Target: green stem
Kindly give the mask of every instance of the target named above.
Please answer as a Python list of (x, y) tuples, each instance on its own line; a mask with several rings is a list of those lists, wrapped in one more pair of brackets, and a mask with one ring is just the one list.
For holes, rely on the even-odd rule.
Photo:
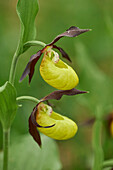
[(35, 46), (39, 45), (45, 47), (46, 45), (46, 44), (40, 41), (29, 41), (25, 43), (24, 46), (25, 47)]
[(103, 162), (103, 168), (109, 167), (113, 167), (113, 159), (109, 160), (107, 160)]
[(31, 102), (39, 103), (41, 101), (36, 98), (31, 96), (21, 96), (16, 98), (17, 101), (24, 100), (33, 101)]
[(94, 156), (94, 161), (93, 170), (101, 170), (101, 169), (103, 162), (104, 157), (103, 152), (103, 150), (101, 144), (101, 135), (102, 125), (102, 121), (98, 119), (97, 119), (94, 124), (93, 131), (93, 142)]
[(9, 82), (12, 84), (14, 84), (15, 75), (16, 69), (17, 64), (20, 53), (20, 49), (19, 46), (18, 46), (16, 51), (13, 57), (11, 66), (9, 78)]
[(4, 152), (3, 161), (3, 170), (8, 170), (8, 158), (9, 148), (10, 134), (10, 129), (6, 130), (3, 130), (3, 148)]

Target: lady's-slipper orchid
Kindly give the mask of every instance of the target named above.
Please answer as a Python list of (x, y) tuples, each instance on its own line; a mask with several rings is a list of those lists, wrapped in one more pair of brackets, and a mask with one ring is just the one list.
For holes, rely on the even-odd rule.
[[(47, 136), (57, 140), (65, 140), (73, 137), (76, 133), (78, 128), (75, 122), (65, 116), (63, 116), (53, 111), (51, 107), (41, 102), (35, 107), (35, 108), (32, 113), (32, 115), (30, 119), (29, 120), (29, 129), (31, 134), (35, 139), (36, 137), (36, 132), (33, 136), (31, 132), (32, 129), (30, 129), (32, 124), (35, 122), (33, 121), (34, 117), (32, 116), (35, 116), (35, 121), (36, 121), (35, 125), (37, 126), (37, 130), (39, 130), (39, 131)], [(38, 134), (38, 139), (39, 139), (39, 132)], [(40, 140), (38, 140), (38, 145), (39, 143)], [(35, 128), (36, 130), (36, 127)]]
[[(37, 107), (36, 122), (42, 126), (42, 127), (38, 127), (39, 131), (48, 136), (55, 139), (60, 140), (64, 140), (68, 139), (72, 137), (76, 134), (77, 130), (77, 126), (76, 123), (71, 120), (70, 119), (55, 112), (54, 112), (50, 106), (43, 104), (45, 103), (40, 103)], [(47, 126), (52, 126), (53, 127), (50, 128), (42, 128)], [(52, 125), (55, 125), (53, 126)]]
[(68, 96), (75, 95), (85, 93), (86, 93), (85, 91), (81, 91), (74, 89), (70, 90), (61, 90), (55, 91), (46, 96), (40, 100), (40, 102), (36, 105), (31, 114), (29, 118), (29, 131), (32, 136), (37, 143), (41, 146), (41, 139), (38, 130), (44, 134), (54, 139), (60, 140), (64, 140), (68, 139), (72, 137), (76, 134), (78, 128), (75, 122), (70, 119), (55, 112), (53, 110), (50, 106), (43, 103), (43, 102), (48, 100), (51, 99), (55, 99), (59, 100), (64, 95), (70, 95)]
[(43, 78), (47, 83), (56, 88), (62, 90), (68, 90), (74, 88), (78, 83), (78, 77), (74, 70), (69, 66), (61, 60), (59, 58), (59, 54), (52, 50), (53, 48), (57, 49), (61, 52), (62, 56), (70, 61), (71, 61), (69, 57), (63, 49), (54, 45), (59, 39), (66, 36), (67, 37), (75, 37), (81, 34), (82, 33), (87, 32), (90, 30), (88, 29), (79, 29), (78, 27), (72, 26), (65, 32), (59, 35), (50, 43), (46, 45), (43, 49), (38, 51), (37, 53), (32, 56), (31, 56), (30, 60), (27, 65), (24, 71), (20, 80), (21, 82), (28, 74), (29, 76), (29, 84), (31, 81), (32, 77), (34, 73), (34, 69), (35, 65), (43, 53), (44, 53), (44, 55), (40, 68), (40, 72)]

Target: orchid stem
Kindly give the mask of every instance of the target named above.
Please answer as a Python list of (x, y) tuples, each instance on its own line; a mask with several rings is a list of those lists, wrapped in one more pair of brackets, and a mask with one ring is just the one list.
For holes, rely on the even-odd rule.
[[(23, 45), (21, 45), (20, 41), (19, 43), (16, 50), (12, 60), (11, 69), (10, 67), (9, 81), (13, 86), (14, 84), (15, 77), (16, 71), (16, 69), (19, 57), (24, 51), (23, 49), (25, 48), (23, 47), (35, 45), (40, 45), (44, 47), (46, 46), (46, 44), (42, 42), (38, 41), (29, 41), (27, 42)], [(4, 135), (3, 140), (4, 155), (3, 164), (3, 170), (8, 170), (8, 150), (9, 146), (10, 134), (10, 130), (4, 130), (3, 135)], [(36, 103), (39, 103), (39, 100), (33, 97), (29, 96), (20, 96), (22, 97), (18, 97), (17, 100), (17, 101), (22, 100), (27, 100), (32, 101)]]
[(16, 69), (17, 64), (20, 53), (20, 49), (19, 46), (18, 46), (16, 51), (13, 57), (11, 66), (9, 78), (9, 82), (12, 84), (14, 84), (15, 75)]
[(21, 96), (16, 98), (17, 101), (24, 100), (33, 101), (31, 102), (39, 103), (41, 101), (36, 98), (31, 96)]
[(3, 170), (8, 170), (8, 162), (9, 148), (10, 134), (10, 129), (7, 130), (3, 129), (3, 148), (4, 152), (3, 159)]

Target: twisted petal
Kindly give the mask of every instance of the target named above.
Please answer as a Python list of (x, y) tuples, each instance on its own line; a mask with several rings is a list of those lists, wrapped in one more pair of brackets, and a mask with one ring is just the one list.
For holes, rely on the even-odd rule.
[(46, 101), (52, 99), (60, 100), (64, 94), (65, 95), (71, 96), (79, 94), (87, 93), (89, 92), (85, 91), (78, 90), (74, 88), (75, 89), (67, 90), (58, 90), (51, 93), (41, 99), (41, 101)]
[(33, 122), (32, 124), (31, 115), (29, 118), (29, 132), (34, 139), (38, 144), (40, 147), (41, 145), (41, 140), (40, 135), (38, 131), (36, 126), (34, 126)]
[(68, 65), (61, 60), (59, 59), (60, 60), (56, 63), (52, 62), (50, 58), (45, 54), (47, 53), (45, 53), (42, 61), (40, 67), (40, 73), (44, 80), (50, 85), (60, 90), (68, 90), (72, 89), (78, 84), (79, 80), (77, 75), (73, 69)]
[(42, 54), (42, 50), (41, 50), (36, 53), (37, 54), (32, 55), (23, 73), (20, 79), (20, 83), (28, 74), (29, 76), (29, 84), (31, 81), (32, 77), (34, 73), (34, 69), (37, 62), (38, 61)]
[(70, 27), (70, 28), (63, 33), (58, 35), (59, 36), (55, 37), (55, 39), (49, 44), (47, 45), (52, 45), (57, 42), (60, 38), (65, 37), (75, 37), (83, 33), (90, 31), (90, 29), (81, 29), (77, 27), (73, 26)]
[[(60, 140), (64, 140), (68, 139), (72, 137), (76, 134), (78, 128), (75, 122), (68, 118), (57, 113), (53, 111), (52, 111), (51, 115), (46, 114), (46, 112), (40, 111), (38, 112), (37, 110), (36, 122), (42, 126), (43, 126), (42, 128), (38, 127), (39, 131), (48, 136), (54, 139)], [(43, 128), (45, 125), (45, 127), (50, 126), (53, 124), (56, 124), (52, 127), (48, 128)]]
[(62, 48), (55, 45), (53, 45), (53, 48), (55, 48), (59, 50), (61, 52), (62, 56), (63, 57), (67, 59), (68, 61), (72, 62), (68, 55)]

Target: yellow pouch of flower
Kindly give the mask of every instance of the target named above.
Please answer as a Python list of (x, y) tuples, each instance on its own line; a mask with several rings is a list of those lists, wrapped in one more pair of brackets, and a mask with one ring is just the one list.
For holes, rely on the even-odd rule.
[[(45, 104), (41, 103), (38, 107), (38, 110), (36, 116), (36, 121), (40, 126), (44, 126), (42, 128), (38, 127), (38, 130), (44, 134), (54, 139), (60, 140), (64, 140), (68, 139), (72, 137), (76, 134), (78, 128), (75, 122), (68, 118), (57, 113), (53, 111), (51, 107)], [(53, 126), (48, 128), (46, 127), (48, 126), (52, 126), (50, 125), (55, 125)], [(44, 128), (45, 126), (46, 128)]]
[(79, 81), (78, 77), (76, 73), (71, 67), (61, 60), (60, 59), (56, 62), (55, 62), (45, 53), (40, 66), (40, 73), (43, 79), (50, 85), (56, 88), (56, 89), (63, 90), (68, 90), (73, 89), (76, 85), (77, 87), (77, 85)]

